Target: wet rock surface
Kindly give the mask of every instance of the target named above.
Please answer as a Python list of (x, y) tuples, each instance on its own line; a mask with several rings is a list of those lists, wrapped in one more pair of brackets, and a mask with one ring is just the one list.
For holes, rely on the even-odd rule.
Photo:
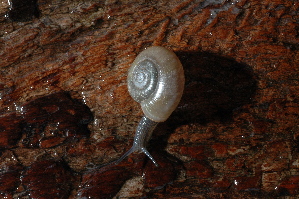
[[(14, 7), (7, 1), (0, 3), (0, 197), (7, 198), (114, 198), (268, 198), (289, 196), (298, 198), (299, 178), (299, 153), (298, 149), (299, 129), (299, 81), (298, 12), (299, 4), (295, 1), (216, 0), (156, 1), (113, 1), (91, 1), (27, 1), (26, 12), (19, 12), (18, 1), (14, 1)], [(179, 106), (167, 121), (158, 125), (148, 145), (149, 150), (160, 166), (156, 167), (142, 154), (132, 154), (118, 165), (106, 164), (118, 158), (131, 147), (135, 129), (142, 115), (140, 107), (129, 95), (126, 85), (127, 69), (140, 51), (152, 45), (161, 45), (173, 50), (183, 63), (186, 79), (185, 90)]]

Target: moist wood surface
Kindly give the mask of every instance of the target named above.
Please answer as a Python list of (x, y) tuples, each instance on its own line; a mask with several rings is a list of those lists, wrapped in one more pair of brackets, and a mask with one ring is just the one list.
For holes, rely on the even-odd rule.
[[(299, 128), (298, 116), (299, 112), (299, 58), (298, 16), (299, 3), (294, 0), (228, 0), (149, 1), (145, 0), (68, 1), (40, 0), (25, 17), (5, 1), (0, 4), (0, 193), (2, 198), (114, 198), (270, 198), (284, 196), (299, 197), (299, 157), (298, 150)], [(154, 45), (161, 45), (173, 50), (183, 63), (186, 79), (185, 91), (179, 106), (166, 122), (159, 124), (147, 147), (160, 166), (156, 168), (143, 154), (134, 154), (116, 166), (98, 167), (116, 159), (131, 147), (135, 129), (142, 115), (141, 107), (128, 94), (126, 81), (127, 71), (137, 54), (145, 48)], [(8, 14), (13, 9), (14, 17)]]

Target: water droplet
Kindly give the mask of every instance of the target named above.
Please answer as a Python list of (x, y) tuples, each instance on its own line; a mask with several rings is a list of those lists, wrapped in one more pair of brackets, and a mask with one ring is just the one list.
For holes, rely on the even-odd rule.
[[(86, 104), (86, 96), (84, 92), (83, 91), (81, 92), (83, 103)], [(84, 86), (83, 87), (84, 89)]]
[(237, 185), (238, 185), (238, 184), (237, 180), (234, 180), (234, 184)]

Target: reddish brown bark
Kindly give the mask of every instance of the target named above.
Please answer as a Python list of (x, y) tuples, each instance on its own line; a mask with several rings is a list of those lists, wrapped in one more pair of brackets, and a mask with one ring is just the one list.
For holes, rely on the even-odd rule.
[[(198, 1), (194, 0), (172, 1), (109, 0), (105, 1), (42, 1), (37, 1), (38, 13), (28, 13), (24, 16), (9, 17), (8, 12), (12, 9), (6, 1), (0, 5), (0, 173), (0, 197), (10, 198), (31, 196), (37, 198), (81, 198), (89, 196), (93, 198), (110, 198), (114, 196), (138, 198), (266, 198), (287, 195), (298, 197), (299, 157), (298, 153), (299, 75), (298, 67), (299, 61), (298, 13), (299, 3), (291, 0), (264, 0)], [(135, 128), (142, 114), (140, 106), (129, 96), (126, 85), (127, 70), (137, 54), (145, 48), (153, 45), (161, 45), (173, 50), (182, 61), (186, 78), (186, 84), (182, 101), (177, 109), (166, 122), (158, 125), (149, 144), (149, 149), (160, 165), (157, 169), (142, 155), (133, 154), (118, 166), (97, 167), (118, 158), (131, 146)], [(14, 9), (14, 15), (19, 13)]]

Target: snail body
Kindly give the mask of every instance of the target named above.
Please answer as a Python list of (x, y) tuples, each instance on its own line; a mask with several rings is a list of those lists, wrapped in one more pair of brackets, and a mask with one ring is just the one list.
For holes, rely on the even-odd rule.
[(128, 85), (128, 90), (132, 98), (140, 104), (143, 111), (144, 115), (138, 125), (135, 135), (133, 145), (124, 155), (115, 162), (118, 163), (132, 153), (136, 151), (145, 153), (157, 167), (158, 165), (154, 159), (146, 149), (146, 143), (150, 138), (153, 131), (159, 122), (162, 122), (166, 120), (176, 108), (180, 101), (183, 92), (185, 79), (182, 65), (175, 53), (163, 47), (158, 46), (154, 46), (148, 48), (140, 53), (136, 58), (129, 69), (127, 81)]

